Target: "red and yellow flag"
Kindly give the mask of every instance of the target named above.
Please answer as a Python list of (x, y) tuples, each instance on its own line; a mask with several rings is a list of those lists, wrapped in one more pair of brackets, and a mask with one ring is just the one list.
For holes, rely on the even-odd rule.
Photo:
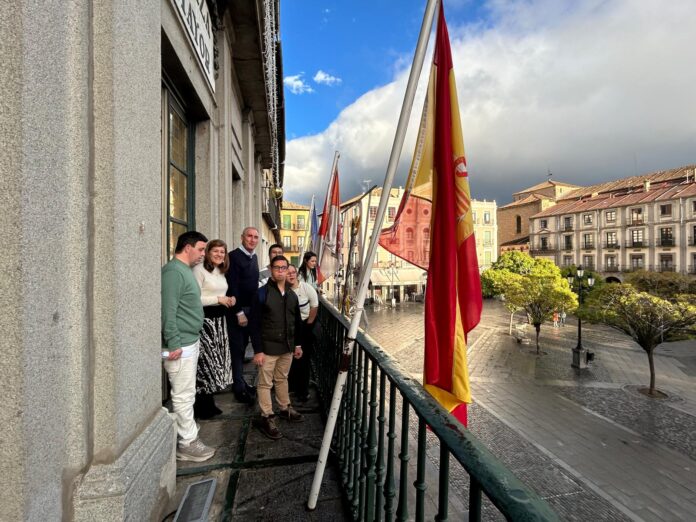
[(427, 288), (425, 299), (425, 341), (424, 388), (466, 426), (466, 405), (471, 399), (466, 353), (466, 334), (479, 323), (482, 306), (482, 298), (471, 210), (471, 200), (448, 32), (441, 3), (439, 13), (434, 58), (416, 147), (404, 195), (393, 226), (381, 232), (380, 243), (385, 249), (428, 271)]

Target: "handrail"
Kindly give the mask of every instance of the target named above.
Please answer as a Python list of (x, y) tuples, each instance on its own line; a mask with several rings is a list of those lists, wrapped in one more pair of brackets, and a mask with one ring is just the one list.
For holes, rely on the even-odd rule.
[[(419, 417), (419, 427), (427, 425), (440, 440), (443, 454), (445, 447), (463, 467), (471, 478), (473, 496), (477, 485), (508, 520), (541, 521), (560, 520), (550, 506), (518, 479), (469, 431), (453, 419), (451, 415), (423, 389), (420, 383), (403, 372), (393, 358), (388, 354), (368, 335), (361, 330), (356, 337), (356, 342), (371, 361), (372, 381), (376, 380), (376, 369), (379, 368), (390, 382), (395, 385), (403, 399)], [(338, 337), (343, 337), (349, 326), (349, 320), (322, 297), (321, 301), (320, 314), (326, 313), (344, 329)], [(360, 394), (360, 383), (363, 387), (363, 399), (367, 388), (367, 358), (365, 366), (357, 371), (356, 383), (350, 381), (348, 386), (356, 385), (358, 390), (346, 394), (348, 400)], [(357, 406), (357, 418), (366, 405), (377, 404), (372, 395), (369, 401)], [(352, 492), (351, 483), (356, 481), (359, 470), (350, 474), (348, 487)], [(334, 358), (337, 365), (340, 355), (340, 343), (336, 349), (337, 354), (327, 355)], [(353, 356), (363, 363), (363, 356), (357, 349)], [(398, 405), (389, 404), (390, 413)], [(359, 499), (355, 498), (354, 505), (357, 509)], [(476, 513), (470, 513), (471, 519), (476, 519)], [(370, 429), (374, 428), (374, 422), (369, 422)], [(474, 498), (470, 505), (477, 506)], [(322, 323), (326, 323), (326, 317), (322, 317)], [(363, 424), (363, 430), (367, 430), (367, 425)], [(360, 437), (361, 433), (350, 435)], [(363, 416), (367, 415), (367, 411), (362, 411)], [(477, 505), (480, 510), (480, 497)], [(364, 368), (364, 377), (360, 374)]]

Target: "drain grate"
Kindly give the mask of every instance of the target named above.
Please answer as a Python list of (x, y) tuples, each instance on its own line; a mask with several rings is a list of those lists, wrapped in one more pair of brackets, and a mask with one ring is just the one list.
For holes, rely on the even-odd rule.
[(174, 522), (204, 522), (208, 520), (208, 515), (216, 487), (216, 479), (212, 478), (194, 483), (188, 486), (174, 518)]

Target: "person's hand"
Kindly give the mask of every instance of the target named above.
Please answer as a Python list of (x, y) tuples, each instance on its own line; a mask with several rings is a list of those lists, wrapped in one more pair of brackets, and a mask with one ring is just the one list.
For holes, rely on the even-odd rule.
[(236, 299), (233, 297), (223, 296), (219, 296), (218, 299), (218, 303), (224, 306), (229, 308), (233, 306), (236, 302)]
[(255, 354), (253, 360), (254, 364), (260, 367), (264, 364), (265, 360), (265, 354), (263, 352)]
[(237, 315), (237, 318), (239, 326), (243, 327), (247, 326), (248, 322), (248, 320), (246, 316), (242, 311), (241, 313)]
[(296, 346), (294, 352), (294, 358), (297, 359), (301, 358), (303, 354), (302, 348), (300, 346)]
[(180, 358), (183, 352), (183, 349), (179, 348), (179, 349), (172, 351), (170, 351), (169, 356), (166, 358), (169, 360), (176, 360)]

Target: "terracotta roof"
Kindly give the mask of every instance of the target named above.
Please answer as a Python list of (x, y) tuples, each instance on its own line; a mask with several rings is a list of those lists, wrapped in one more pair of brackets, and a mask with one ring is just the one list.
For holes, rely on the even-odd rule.
[(556, 186), (573, 187), (582, 188), (581, 186), (563, 182), (551, 180), (547, 180), (545, 181), (526, 189), (513, 193), (513, 195), (521, 194), (529, 192), (533, 192), (547, 188)]
[(544, 199), (549, 200), (554, 200), (551, 197), (539, 194), (530, 194), (519, 200), (514, 201), (503, 206), (498, 209), (504, 209), (524, 205), (537, 202)]
[(677, 183), (665, 181), (655, 184), (651, 181), (651, 187), (647, 192), (642, 188), (626, 192), (600, 194), (596, 196), (570, 200), (566, 199), (559, 201), (556, 205), (536, 214), (532, 218), (560, 215), (587, 211), (630, 206), (650, 202), (671, 200), (682, 197), (691, 197), (696, 196), (696, 183), (691, 175), (689, 182), (684, 181)]
[(285, 210), (309, 210), (309, 206), (307, 205), (303, 205), (287, 201), (283, 201), (282, 204), (282, 209)]
[(525, 236), (525, 237), (508, 241), (501, 244), (500, 245), (501, 247), (506, 246), (522, 245), (528, 243), (529, 241), (529, 236)]
[(645, 181), (650, 181), (653, 187), (657, 184), (665, 182), (670, 182), (675, 183), (677, 180), (684, 179), (689, 175), (690, 180), (694, 180), (694, 169), (696, 169), (696, 165), (689, 165), (673, 169), (660, 171), (647, 174), (627, 177), (612, 181), (598, 184), (579, 189), (564, 195), (559, 199), (563, 200), (568, 199), (577, 199), (583, 197), (612, 192), (628, 191), (632, 189), (642, 189), (643, 185)]

